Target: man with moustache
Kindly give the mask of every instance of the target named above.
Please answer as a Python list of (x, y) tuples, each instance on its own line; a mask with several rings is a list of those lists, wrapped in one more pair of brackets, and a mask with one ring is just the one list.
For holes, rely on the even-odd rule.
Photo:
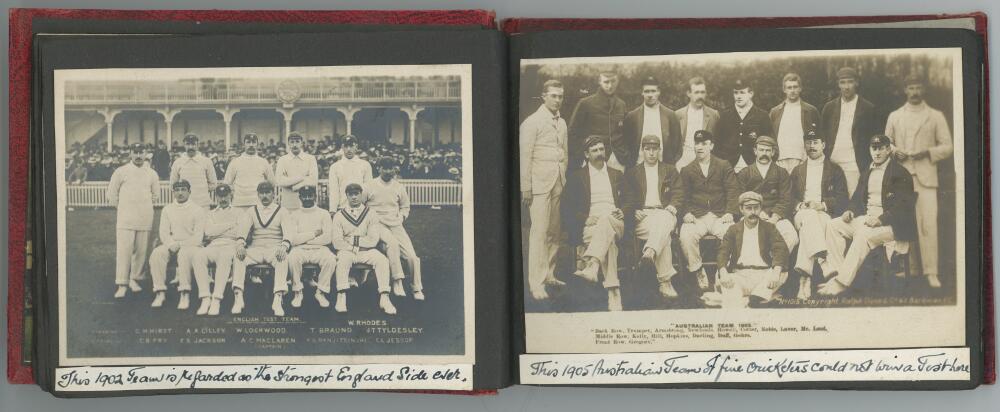
[(681, 155), (682, 143), (680, 133), (680, 124), (673, 111), (660, 103), (659, 98), (661, 92), (659, 83), (655, 78), (647, 77), (641, 82), (643, 100), (643, 104), (626, 115), (623, 125), (623, 134), (626, 144), (624, 148), (622, 161), (625, 166), (629, 168), (644, 162), (640, 140), (648, 136), (653, 136), (658, 139), (661, 152), (659, 156), (661, 162), (669, 164), (675, 164)]
[(760, 218), (776, 227), (784, 240), (789, 250), (793, 249), (798, 242), (798, 234), (789, 219), (792, 215), (791, 190), (789, 174), (782, 167), (774, 167), (773, 161), (777, 144), (771, 136), (760, 136), (754, 146), (755, 161), (752, 165), (741, 170), (736, 177), (739, 188), (742, 192), (754, 192), (762, 196), (760, 207)]
[(795, 268), (800, 276), (798, 298), (803, 300), (811, 298), (812, 274), (816, 264), (822, 266), (826, 264), (827, 248), (825, 237), (817, 234), (825, 234), (827, 225), (832, 216), (840, 216), (847, 205), (849, 196), (843, 170), (825, 156), (826, 145), (824, 139), (814, 131), (810, 130), (804, 135), (805, 149), (807, 160), (795, 168), (791, 174), (791, 193), (794, 206), (794, 223), (800, 234), (800, 241)]
[(542, 87), (542, 105), (522, 122), (519, 129), (519, 151), (520, 185), (522, 206), (528, 208), (530, 223), (527, 251), (528, 259), (528, 282), (530, 295), (537, 300), (548, 299), (547, 286), (560, 286), (565, 284), (554, 276), (560, 233), (560, 201), (565, 184), (567, 165), (567, 126), (559, 111), (564, 97), (563, 84), (556, 80), (547, 80)]
[[(274, 268), (272, 310), (275, 316), (284, 317), (283, 298), (288, 289), (288, 263), (287, 256), (291, 248), (290, 243), (285, 241), (282, 228), (285, 220), (288, 219), (288, 211), (275, 203), (275, 189), (272, 183), (263, 180), (257, 187), (257, 203), (246, 210), (241, 220), (239, 232), (241, 236), (237, 241), (233, 271), (234, 278), (245, 279), (247, 266), (258, 264), (269, 264)], [(294, 297), (292, 301), (293, 307), (300, 307), (302, 300), (302, 291), (300, 283), (297, 290), (293, 287)]]
[(362, 186), (373, 178), (371, 163), (359, 156), (358, 139), (353, 135), (345, 135), (342, 141), (342, 149), (343, 157), (337, 161), (330, 167), (328, 181), (329, 211), (332, 216), (339, 210), (347, 205), (347, 200), (344, 195), (347, 185), (354, 183)]
[[(817, 289), (820, 295), (839, 295), (852, 285), (865, 258), (873, 249), (894, 241), (916, 241), (918, 228), (915, 213), (916, 195), (912, 177), (909, 171), (892, 158), (891, 139), (883, 135), (875, 135), (870, 140), (870, 153), (872, 164), (861, 176), (858, 187), (851, 198), (849, 207), (839, 218), (829, 221), (826, 231), (829, 264), (824, 269), (824, 275), (829, 280)], [(844, 254), (848, 238), (852, 240), (850, 247)]]
[(744, 217), (741, 222), (731, 226), (724, 236), (718, 252), (719, 272), (718, 278), (721, 284), (721, 303), (723, 307), (741, 307), (754, 306), (768, 302), (772, 299), (787, 275), (783, 271), (783, 263), (787, 261), (788, 251), (774, 225), (758, 216), (762, 213), (761, 207), (763, 199), (761, 195), (752, 191), (743, 193), (739, 196), (740, 210)]
[(802, 82), (800, 76), (795, 73), (788, 73), (782, 79), (782, 89), (786, 99), (770, 110), (770, 116), (777, 143), (777, 157), (774, 163), (789, 173), (806, 158), (802, 143), (805, 132), (809, 130), (816, 130), (820, 121), (819, 111), (812, 105), (801, 100)]
[(119, 299), (124, 297), (127, 291), (139, 292), (143, 289), (138, 282), (142, 275), (143, 268), (146, 263), (149, 238), (154, 216), (153, 203), (158, 198), (159, 188), (159, 181), (155, 171), (144, 165), (144, 146), (135, 143), (129, 150), (130, 162), (123, 165), (114, 171), (109, 182), (106, 195), (109, 202), (117, 210), (115, 226), (116, 240), (116, 256), (115, 283), (117, 287), (114, 297)]
[[(213, 278), (209, 276), (208, 263), (215, 263), (214, 288), (211, 292), (211, 299), (207, 314), (214, 317), (220, 313), (220, 305), (225, 293), (227, 282), (231, 274), (236, 248), (237, 239), (241, 238), (240, 225), (243, 214), (240, 210), (231, 207), (232, 197), (232, 190), (227, 184), (220, 184), (215, 189), (217, 207), (207, 212), (203, 228), (202, 239), (206, 246), (197, 250), (192, 259), (192, 265), (199, 291), (208, 291)], [(233, 276), (232, 283), (234, 302), (230, 313), (240, 314), (244, 306), (243, 293), (245, 278)]]
[(280, 197), (282, 206), (291, 212), (301, 207), (300, 199), (297, 192), (300, 188), (317, 185), (319, 174), (316, 158), (303, 150), (303, 136), (298, 132), (291, 132), (287, 138), (289, 152), (281, 156), (277, 161), (275, 175), (275, 181), (280, 191)]
[[(292, 288), (298, 296), (303, 287), (302, 280), (303, 265), (311, 263), (319, 265), (320, 269), (315, 297), (319, 305), (324, 308), (329, 306), (329, 302), (325, 295), (330, 290), (330, 284), (337, 262), (336, 257), (329, 247), (332, 242), (333, 226), (328, 211), (316, 207), (317, 192), (315, 186), (303, 186), (297, 192), (300, 202), (300, 208), (290, 212), (288, 218), (283, 221), (281, 228), (284, 240), (291, 247), (287, 259), (292, 281)], [(293, 300), (293, 306), (298, 307), (295, 300)]]
[[(177, 308), (184, 311), (189, 307), (191, 286), (192, 260), (202, 246), (202, 240), (205, 210), (190, 199), (190, 184), (184, 180), (179, 180), (172, 185), (174, 201), (163, 208), (160, 216), (159, 231), (160, 245), (152, 251), (149, 260), (155, 295), (151, 307), (161, 307), (165, 299), (167, 266), (172, 256), (177, 261), (176, 274), (180, 296)], [(198, 310), (199, 315), (207, 314), (211, 301), (211, 292), (206, 284), (200, 285), (199, 296), (202, 300), (201, 305)]]
[(734, 223), (734, 217), (738, 211), (737, 201), (739, 194), (739, 186), (732, 168), (728, 162), (712, 155), (714, 137), (709, 131), (699, 130), (694, 134), (696, 160), (680, 170), (684, 194), (683, 206), (685, 211), (679, 237), (682, 249), (688, 264), (688, 270), (696, 274), (699, 287), (703, 290), (709, 289), (709, 279), (703, 266), (700, 245), (701, 239), (710, 234), (721, 239), (730, 225)]
[(677, 297), (677, 293), (671, 284), (671, 278), (677, 273), (672, 264), (671, 235), (677, 223), (678, 210), (683, 206), (684, 190), (679, 173), (672, 164), (661, 162), (660, 138), (650, 135), (642, 138), (642, 147), (643, 163), (630, 168), (626, 174), (624, 190), (624, 204), (625, 226), (629, 231), (633, 230), (637, 239), (645, 241), (642, 248), (642, 260), (653, 264), (656, 270), (656, 275), (661, 295), (668, 298)]
[(621, 190), (623, 177), (622, 173), (609, 167), (605, 160), (604, 138), (596, 135), (588, 138), (584, 146), (587, 165), (574, 171), (568, 179), (565, 197), (563, 201), (564, 210), (562, 216), (567, 220), (566, 227), (569, 233), (569, 241), (571, 245), (587, 245), (583, 255), (584, 267), (574, 273), (590, 282), (598, 282), (598, 271), (604, 274), (603, 286), (608, 292), (608, 311), (621, 311), (622, 305), (618, 272), (618, 247), (616, 242), (621, 238), (624, 228), (624, 213), (620, 207), (622, 198)]
[(753, 163), (755, 159), (753, 151), (755, 142), (758, 136), (773, 136), (771, 120), (766, 111), (754, 106), (753, 100), (754, 92), (752, 87), (749, 83), (742, 80), (738, 80), (733, 83), (734, 106), (722, 112), (718, 127), (718, 135), (714, 155), (730, 163), (736, 172)]
[(680, 156), (675, 165), (679, 171), (695, 159), (694, 134), (699, 130), (705, 130), (713, 134), (716, 134), (716, 127), (720, 117), (719, 112), (705, 104), (705, 99), (707, 95), (707, 87), (703, 77), (693, 77), (688, 82), (688, 89), (686, 93), (689, 99), (689, 104), (675, 111), (680, 125), (679, 129), (682, 134), (682, 148)]
[(859, 77), (855, 69), (848, 67), (837, 70), (837, 84), (840, 91), (840, 96), (824, 105), (821, 115), (822, 134), (827, 140), (826, 157), (839, 166), (844, 172), (847, 183), (848, 193), (855, 193), (861, 171), (867, 170), (871, 162), (868, 143), (871, 136), (879, 131), (876, 122), (874, 105), (858, 94)]
[(259, 139), (256, 134), (250, 133), (243, 137), (243, 152), (240, 156), (232, 158), (228, 163), (224, 179), (225, 183), (234, 189), (233, 206), (243, 210), (248, 210), (257, 204), (258, 196), (257, 190), (261, 182), (275, 182), (273, 170), (267, 160), (258, 155), (257, 150)]
[(937, 197), (938, 179), (937, 163), (951, 156), (953, 151), (951, 131), (943, 113), (927, 105), (924, 99), (924, 82), (919, 76), (911, 75), (905, 79), (904, 84), (907, 101), (903, 106), (890, 114), (886, 126), (886, 133), (895, 143), (894, 158), (911, 173), (917, 195), (916, 208), (920, 260), (923, 273), (932, 289), (941, 287), (938, 275), (938, 201)]
[(213, 162), (198, 151), (199, 140), (197, 135), (187, 134), (183, 140), (185, 152), (173, 162), (170, 168), (170, 184), (172, 185), (181, 179), (191, 183), (191, 201), (206, 209), (210, 207), (212, 203), (210, 193), (216, 185), (216, 176)]
[(599, 74), (599, 88), (598, 92), (579, 101), (571, 116), (568, 131), (569, 142), (568, 147), (570, 168), (575, 169), (585, 165), (583, 145), (590, 136), (601, 136), (608, 154), (607, 164), (620, 172), (624, 171), (625, 165), (622, 158), (628, 158), (627, 151), (633, 148), (627, 148), (627, 142), (623, 139), (622, 130), (626, 109), (625, 102), (615, 95), (620, 81), (616, 72), (604, 71)]

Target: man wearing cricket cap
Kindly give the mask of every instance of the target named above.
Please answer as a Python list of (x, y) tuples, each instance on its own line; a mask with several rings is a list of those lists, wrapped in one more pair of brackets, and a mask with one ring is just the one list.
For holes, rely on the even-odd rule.
[(756, 192), (749, 191), (742, 193), (739, 197), (740, 210), (744, 217), (739, 223), (733, 225), (727, 230), (718, 252), (719, 273), (718, 277), (721, 283), (721, 304), (725, 307), (731, 306), (740, 307), (765, 303), (771, 300), (787, 276), (783, 270), (783, 264), (787, 261), (788, 250), (774, 225), (760, 217), (764, 198)]
[(287, 138), (289, 151), (277, 160), (275, 175), (276, 184), (280, 190), (280, 201), (282, 206), (290, 211), (295, 210), (301, 207), (301, 202), (297, 193), (299, 189), (308, 186), (316, 187), (319, 174), (317, 161), (314, 156), (303, 151), (303, 136), (298, 132), (291, 132)]
[(189, 182), (191, 186), (191, 201), (206, 209), (210, 207), (212, 202), (210, 192), (216, 184), (216, 174), (213, 162), (198, 151), (199, 140), (196, 134), (188, 134), (183, 138), (185, 153), (176, 159), (171, 166), (170, 175), (170, 185), (182, 179)]
[(789, 250), (793, 249), (798, 242), (798, 234), (790, 221), (791, 215), (791, 190), (789, 174), (783, 167), (776, 167), (774, 161), (777, 156), (777, 143), (775, 139), (769, 136), (760, 136), (755, 143), (753, 149), (755, 160), (750, 166), (743, 169), (737, 174), (737, 180), (741, 192), (754, 192), (763, 197), (760, 217), (774, 225), (782, 236)]
[[(220, 314), (220, 304), (224, 296), (228, 279), (232, 271), (238, 239), (242, 239), (246, 235), (240, 233), (240, 223), (243, 216), (242, 211), (232, 207), (232, 190), (230, 186), (223, 183), (214, 188), (217, 207), (207, 212), (203, 233), (203, 241), (207, 246), (201, 248), (194, 255), (192, 263), (199, 291), (208, 291), (213, 278), (209, 276), (208, 263), (215, 263), (214, 286), (207, 314), (213, 316)], [(234, 300), (231, 313), (240, 314), (244, 306), (243, 292), (245, 276), (233, 276), (232, 285)]]
[(244, 136), (243, 141), (243, 154), (230, 160), (225, 173), (224, 182), (232, 187), (234, 191), (233, 206), (246, 210), (258, 203), (257, 190), (260, 183), (265, 182), (275, 182), (274, 173), (268, 161), (257, 154), (258, 138), (256, 134), (251, 133)]

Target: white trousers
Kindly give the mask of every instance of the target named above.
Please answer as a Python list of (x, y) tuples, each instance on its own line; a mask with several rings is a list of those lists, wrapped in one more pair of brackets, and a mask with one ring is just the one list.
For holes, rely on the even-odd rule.
[[(208, 297), (209, 284), (214, 280), (214, 286), (211, 292), (211, 297), (221, 300), (224, 296), (228, 279), (233, 269), (236, 245), (211, 245), (199, 249), (193, 258), (192, 264), (194, 271), (195, 279), (199, 289), (199, 298)], [(234, 276), (232, 280), (232, 289), (237, 290), (243, 290), (245, 277), (241, 276)], [(215, 263), (214, 279), (210, 278), (208, 267), (209, 263)]]
[[(161, 244), (155, 248), (150, 256), (149, 261), (153, 284), (153, 291), (156, 292), (166, 290), (166, 277), (167, 267), (171, 257), (176, 257), (176, 275), (178, 282), (178, 291), (191, 291), (191, 283), (192, 259), (201, 247), (191, 246), (181, 246), (176, 253), (170, 252), (169, 247)], [(199, 289), (199, 293), (209, 297), (210, 293), (207, 289), (203, 291)]]
[(771, 287), (772, 283), (777, 286), (781, 285), (780, 275), (771, 269), (738, 269), (728, 275), (733, 282), (732, 287), (728, 288), (722, 287), (722, 295), (723, 307), (746, 307), (747, 305), (749, 296), (756, 296), (769, 302), (774, 297), (777, 287)]
[(387, 253), (390, 265), (391, 276), (393, 280), (402, 279), (406, 278), (403, 270), (401, 261), (405, 260), (411, 269), (412, 273), (412, 289), (415, 293), (422, 290), (421, 262), (415, 251), (412, 242), (405, 229), (402, 225), (384, 227), (381, 237), (387, 244)]
[(826, 228), (831, 218), (826, 212), (808, 208), (797, 211), (794, 217), (795, 225), (799, 230), (800, 236), (800, 240), (798, 252), (796, 260), (796, 268), (807, 274), (812, 274), (815, 264), (817, 254), (827, 251), (826, 234)]
[(849, 198), (853, 196), (859, 182), (860, 176), (860, 172), (857, 163), (853, 161), (834, 161), (834, 163), (841, 167), (845, 175)]
[(550, 192), (539, 194), (534, 194), (529, 208), (530, 224), (528, 244), (528, 281), (530, 290), (537, 291), (543, 289), (544, 280), (554, 274), (559, 243), (560, 229), (560, 200), (563, 187), (561, 182), (557, 181)]
[(718, 216), (711, 212), (697, 218), (694, 223), (682, 223), (679, 239), (680, 238), (682, 250), (688, 263), (688, 269), (691, 271), (699, 270), (702, 266), (702, 258), (700, 248), (700, 240), (707, 235), (710, 234), (722, 240), (727, 230), (731, 224), (723, 224)]
[[(828, 259), (833, 267), (838, 271), (836, 278), (838, 282), (849, 287), (853, 282), (864, 260), (872, 249), (894, 240), (894, 235), (891, 226), (868, 227), (864, 222), (867, 216), (857, 216), (849, 223), (844, 222), (842, 218), (832, 219), (827, 226), (826, 233), (828, 249)], [(845, 256), (846, 239), (854, 239)]]
[(388, 293), (390, 289), (390, 283), (389, 262), (385, 255), (384, 255), (376, 249), (363, 250), (356, 253), (351, 250), (342, 250), (338, 251), (338, 258), (336, 266), (336, 287), (338, 292), (343, 292), (349, 289), (349, 277), (352, 267), (355, 263), (368, 264), (372, 266), (376, 276), (377, 285), (379, 293)]
[[(794, 225), (786, 219), (782, 219), (775, 223), (775, 226), (778, 232), (782, 237), (785, 242), (788, 249), (790, 251), (799, 243), (799, 237)], [(777, 262), (775, 263), (784, 266), (783, 262)]]
[(925, 186), (924, 187), (914, 175), (913, 180), (914, 188), (917, 194), (916, 209), (916, 217), (918, 233), (920, 266), (924, 275), (938, 275), (938, 211), (937, 188)]
[(646, 241), (642, 250), (651, 249), (656, 253), (654, 264), (657, 274), (657, 281), (662, 282), (669, 281), (676, 272), (672, 264), (671, 233), (676, 225), (676, 217), (667, 210), (659, 209), (645, 209), (646, 217), (636, 223), (636, 238)]
[(796, 166), (802, 163), (802, 159), (788, 158), (784, 159), (776, 160), (775, 164), (784, 169), (790, 174)]
[(583, 241), (587, 246), (583, 255), (597, 259), (600, 266), (600, 270), (604, 275), (603, 287), (608, 288), (619, 287), (620, 283), (617, 270), (618, 248), (616, 241), (621, 238), (624, 228), (624, 222), (614, 217), (610, 213), (598, 217), (593, 224), (585, 226), (583, 230)]
[(150, 231), (139, 231), (127, 229), (116, 229), (116, 261), (115, 284), (120, 286), (127, 285), (130, 280), (137, 280), (141, 278), (143, 268), (146, 262)]
[[(277, 256), (277, 248), (285, 246), (274, 246), (256, 247), (246, 248), (246, 257), (242, 260), (234, 258), (233, 271), (234, 278), (240, 278), (245, 279), (247, 266), (259, 264), (268, 264), (272, 266), (274, 270), (273, 289), (274, 293), (283, 292), (287, 292), (288, 274), (288, 259), (278, 261)], [(301, 290), (301, 282), (298, 289)]]
[(327, 247), (323, 246), (319, 247), (304, 247), (300, 245), (292, 249), (288, 256), (288, 264), (292, 279), (293, 291), (301, 291), (303, 287), (302, 280), (303, 264), (316, 264), (320, 266), (320, 272), (318, 278), (317, 288), (324, 293), (329, 293), (331, 280), (336, 267), (337, 261), (336, 255)]

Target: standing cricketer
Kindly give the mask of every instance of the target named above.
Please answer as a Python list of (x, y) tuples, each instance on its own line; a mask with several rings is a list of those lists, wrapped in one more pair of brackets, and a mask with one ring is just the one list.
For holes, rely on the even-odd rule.
[(123, 298), (129, 288), (133, 293), (143, 290), (137, 281), (141, 278), (142, 270), (146, 262), (149, 237), (153, 220), (153, 202), (157, 199), (159, 190), (159, 181), (155, 171), (144, 165), (144, 147), (138, 143), (130, 147), (130, 162), (118, 168), (111, 177), (106, 195), (110, 204), (117, 208), (116, 225), (116, 266), (115, 283), (117, 287), (114, 298)]
[(206, 209), (210, 207), (212, 200), (210, 194), (216, 184), (216, 176), (213, 162), (198, 151), (199, 137), (193, 134), (188, 134), (184, 138), (185, 153), (176, 159), (170, 167), (170, 185), (182, 179), (189, 182), (191, 186), (191, 201)]
[(316, 187), (319, 174), (317, 161), (314, 156), (303, 151), (303, 136), (297, 132), (291, 132), (287, 138), (289, 152), (282, 156), (277, 161), (275, 175), (276, 183), (280, 191), (280, 201), (282, 206), (290, 211), (302, 207), (299, 196), (296, 192), (301, 188), (308, 186)]
[[(192, 258), (201, 246), (205, 210), (190, 200), (190, 184), (185, 180), (179, 180), (172, 185), (174, 201), (163, 208), (160, 216), (159, 233), (160, 245), (154, 249), (150, 257), (150, 269), (153, 280), (153, 289), (155, 296), (151, 307), (161, 307), (165, 299), (167, 266), (171, 257), (175, 257), (177, 264), (176, 270), (180, 295), (178, 310), (186, 310), (189, 306), (191, 282)], [(207, 286), (199, 290), (199, 294), (202, 299), (202, 304), (197, 314), (206, 314), (209, 308), (211, 294)]]
[(242, 209), (249, 209), (257, 203), (257, 187), (262, 182), (274, 182), (275, 178), (271, 166), (267, 160), (257, 155), (258, 135), (250, 133), (243, 137), (243, 154), (230, 160), (223, 181), (234, 189), (233, 206)]
[(343, 140), (343, 157), (330, 167), (328, 184), (329, 202), (328, 206), (331, 216), (339, 210), (347, 205), (347, 199), (343, 195), (347, 186), (352, 183), (362, 185), (371, 180), (373, 175), (371, 165), (367, 160), (361, 159), (358, 155), (358, 145), (357, 138), (352, 135), (346, 135)]

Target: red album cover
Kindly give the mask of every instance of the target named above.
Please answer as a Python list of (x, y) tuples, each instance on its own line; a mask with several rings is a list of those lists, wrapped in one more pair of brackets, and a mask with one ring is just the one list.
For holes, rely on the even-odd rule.
[[(988, 50), (987, 17), (982, 11), (964, 14), (869, 16), (774, 17), (738, 18), (641, 18), (629, 19), (521, 18), (503, 19), (500, 30), (509, 35), (544, 31), (571, 30), (642, 30), (710, 28), (780, 28), (826, 26), (850, 24), (868, 24), (970, 18), (974, 20), (975, 30), (982, 39), (984, 49)], [(985, 366), (983, 383), (992, 384), (996, 382), (996, 352), (995, 309), (993, 288), (992, 253), (992, 234), (987, 229), (983, 238), (984, 270), (984, 324), (983, 337)], [(987, 149), (984, 160), (984, 227), (990, 227), (991, 218), (990, 201), (991, 183), (990, 154)], [(983, 116), (983, 141), (988, 148), (990, 140), (989, 116)], [(988, 52), (984, 56), (984, 89), (989, 90)], [(983, 113), (989, 113), (989, 95), (985, 92), (983, 100)]]
[[(26, 262), (26, 220), (28, 189), (28, 151), (31, 98), (33, 23), (35, 19), (96, 20), (241, 22), (296, 24), (412, 25), (427, 25), (472, 26), (490, 29), (496, 28), (495, 12), (483, 10), (397, 10), (375, 11), (360, 10), (312, 11), (270, 10), (266, 11), (202, 10), (134, 10), (30, 9), (10, 9), (9, 20), (10, 25), (9, 80), (10, 89), (9, 106), (10, 121), (9, 138), (10, 158), (9, 171), (10, 175), (8, 275), (8, 364), (7, 377), (9, 382), (17, 384), (29, 384), (34, 382), (31, 366), (22, 362), (22, 348), (24, 340), (24, 274)], [(489, 394), (496, 391), (419, 391), (429, 393)]]

